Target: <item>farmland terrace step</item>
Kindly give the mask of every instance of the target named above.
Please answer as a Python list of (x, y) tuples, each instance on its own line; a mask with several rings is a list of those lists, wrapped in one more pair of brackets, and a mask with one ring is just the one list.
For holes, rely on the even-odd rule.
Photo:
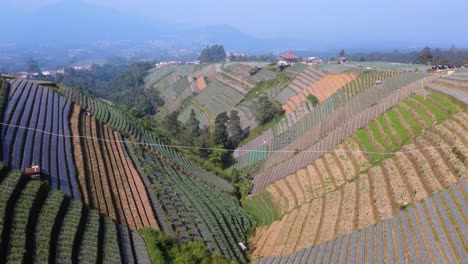
[[(465, 211), (456, 210), (457, 205), (463, 208), (467, 206), (468, 183), (463, 179), (459, 183), (450, 185), (448, 189), (443, 190), (419, 202), (410, 205), (391, 218), (377, 224), (323, 243), (310, 248), (304, 249), (289, 255), (265, 257), (256, 260), (255, 263), (282, 263), (283, 259), (287, 260), (293, 258), (297, 264), (308, 263), (404, 263), (412, 262), (419, 263), (423, 262), (430, 263), (464, 263), (468, 257), (468, 253), (465, 246), (468, 239), (466, 235), (466, 220), (468, 216)], [(457, 193), (460, 195), (451, 195)]]

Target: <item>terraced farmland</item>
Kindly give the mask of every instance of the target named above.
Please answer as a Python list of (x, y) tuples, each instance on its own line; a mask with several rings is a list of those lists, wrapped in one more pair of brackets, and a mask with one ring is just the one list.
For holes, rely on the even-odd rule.
[(60, 190), (80, 201), (81, 195), (77, 180), (75, 167), (73, 162), (72, 143), (70, 138), (58, 136), (61, 135), (70, 136), (69, 117), (72, 105), (71, 101), (60, 95), (50, 88), (41, 86), (33, 82), (22, 80), (11, 80), (8, 100), (3, 119), (7, 125), (2, 126), (2, 156), (5, 164), (9, 165), (12, 169), (23, 169), (34, 164), (40, 165), (44, 174), (49, 177), (52, 188)]
[(272, 80), (276, 78), (277, 74), (276, 72), (265, 69), (263, 69), (251, 77), (251, 80), (254, 82), (258, 82), (264, 80), (262, 81)]
[(254, 264), (279, 263), (421, 263), (464, 263), (467, 258), (466, 244), (468, 240), (466, 219), (468, 215), (466, 199), (468, 195), (468, 183), (464, 179), (457, 184), (452, 184), (448, 188), (420, 201), (399, 212), (394, 216), (383, 221), (339, 237), (293, 253), (257, 259)]
[[(321, 79), (317, 81), (310, 84), (306, 89), (302, 90), (288, 100), (283, 106), (286, 113), (286, 117), (288, 121), (288, 126), (290, 127), (301, 119), (309, 112), (313, 109), (313, 105), (309, 104), (308, 96), (311, 95), (315, 96), (318, 100), (320, 104), (327, 98), (345, 85), (353, 80), (356, 76), (350, 72), (349, 74), (331, 75), (327, 75)], [(304, 105), (308, 105), (305, 108)]]
[[(81, 129), (75, 133), (83, 136), (80, 145), (82, 148), (82, 162), (84, 171), (86, 172), (85, 177), (80, 183), (83, 190), (85, 190), (89, 197), (89, 204), (92, 208), (96, 208), (102, 213), (134, 230), (144, 227), (151, 227), (157, 230), (159, 229), (149, 201), (147, 193), (140, 176), (136, 170), (126, 157), (121, 145), (117, 141), (121, 139), (118, 134), (114, 132), (107, 126), (98, 121), (95, 118), (79, 112), (74, 112), (73, 119), (79, 119), (72, 122), (79, 122)], [(95, 140), (95, 138), (99, 138), (104, 140)]]
[(459, 75), (448, 76), (444, 78), (439, 79), (439, 80), (428, 85), (429, 88), (443, 92), (451, 95), (458, 98), (466, 104), (468, 104), (468, 76), (459, 74)]
[[(239, 148), (234, 154), (238, 164), (236, 166), (241, 168), (245, 166), (244, 157), (248, 152), (243, 150), (254, 150), (260, 147), (257, 143), (262, 141), (262, 145), (267, 145), (269, 150), (279, 150), (307, 135), (308, 140), (305, 145), (301, 142), (288, 150), (302, 149), (313, 144), (315, 140), (327, 134), (332, 128), (337, 126), (345, 120), (362, 111), (366, 108), (379, 101), (392, 92), (397, 90), (406, 84), (413, 82), (422, 77), (421, 75), (407, 73), (400, 76), (395, 76), (397, 72), (385, 72), (371, 71), (369, 72), (361, 72), (356, 79), (345, 86), (327, 98), (319, 105), (314, 110), (302, 104), (298, 109), (303, 111), (296, 111), (284, 118), (274, 127), (250, 142)], [(374, 87), (376, 79), (384, 80), (390, 78), (381, 85)], [(323, 126), (323, 122), (328, 122), (333, 123)], [(260, 141), (256, 139), (261, 138), (263, 139)], [(312, 130), (314, 135), (310, 135)]]
[(178, 119), (180, 122), (185, 123), (189, 120), (190, 114), (193, 109), (194, 111), (198, 120), (199, 120), (201, 128), (209, 126), (211, 122), (210, 121), (205, 113), (195, 106), (191, 105), (190, 105), (187, 107), (179, 114)]
[(219, 113), (230, 110), (243, 99), (243, 94), (231, 87), (223, 83), (216, 79), (213, 79), (208, 85), (194, 100), (200, 108), (205, 109), (207, 113), (210, 120), (214, 120)]
[[(256, 245), (255, 255), (264, 256), (288, 254), (352, 232), (390, 218), (408, 203), (416, 202), (463, 179), (467, 181), (468, 175), (466, 169), (467, 163), (463, 157), (468, 154), (465, 147), (468, 115), (464, 112), (459, 112), (458, 107), (447, 98), (431, 94), (426, 99), (411, 97), (385, 113), (382, 121), (376, 120), (357, 132), (337, 147), (334, 152), (326, 154), (303, 169), (266, 187), (264, 195), (270, 198), (269, 203), (276, 205), (277, 213), (281, 220), (273, 223), (269, 228), (258, 231), (252, 241)], [(376, 151), (395, 151), (401, 149), (405, 151), (389, 157), (373, 154), (364, 154), (352, 150)], [(247, 204), (254, 204), (265, 197), (254, 197)], [(429, 116), (430, 122), (424, 123), (421, 113)], [(440, 146), (440, 148), (424, 148), (428, 146)], [(385, 128), (377, 127), (381, 124), (386, 124)], [(408, 103), (414, 108), (407, 110)], [(361, 138), (360, 131), (366, 135)]]
[(291, 100), (309, 88), (312, 84), (316, 82), (325, 76), (325, 74), (311, 67), (304, 66), (300, 72), (298, 72), (294, 79), (288, 84), (288, 86), (283, 89), (275, 98), (277, 100), (282, 104), (287, 104)]
[(246, 240), (247, 234), (252, 225), (252, 220), (240, 207), (237, 200), (233, 196), (214, 190), (207, 185), (187, 177), (162, 161), (143, 150), (139, 147), (128, 144), (127, 146), (135, 163), (144, 177), (146, 177), (145, 183), (148, 189), (152, 191), (152, 198), (153, 204), (161, 203), (160, 207), (154, 208), (158, 217), (166, 217), (170, 226), (162, 227), (166, 233), (176, 233), (179, 240), (186, 242), (192, 240), (203, 240), (210, 250), (214, 252), (219, 252), (230, 259), (235, 259), (245, 262), (245, 258), (236, 243)]
[(93, 117), (107, 125), (114, 130), (125, 135), (128, 135), (144, 145), (146, 148), (165, 160), (169, 164), (183, 170), (187, 176), (200, 180), (217, 189), (229, 192), (233, 191), (232, 185), (225, 180), (218, 177), (213, 174), (203, 170), (171, 148), (165, 146), (164, 142), (162, 142), (153, 134), (144, 128), (132, 117), (111, 106), (101, 102), (100, 100), (89, 97), (74, 89), (68, 88), (63, 89), (64, 94), (78, 104), (85, 111), (90, 113)]
[[(378, 116), (395, 104), (409, 96), (412, 92), (420, 88), (425, 81), (420, 79), (420, 75), (410, 75), (405, 78), (393, 80), (389, 79), (387, 84), (384, 89), (370, 90), (355, 97), (343, 107), (333, 111), (329, 110), (332, 115), (328, 119), (324, 119), (326, 114), (322, 112), (322, 116), (317, 113), (317, 120), (324, 120), (320, 122), (302, 123), (302, 126), (288, 132), (289, 137), (285, 138), (278, 136), (274, 137), (274, 146), (269, 145), (269, 150), (273, 150), (280, 149), (287, 152), (274, 153), (269, 156), (261, 171), (255, 176), (253, 192), (255, 193), (271, 182), (286, 176), (300, 169), (304, 168), (307, 164), (321, 156), (322, 153), (331, 149), (357, 129), (364, 126), (370, 121)], [(292, 142), (290, 132), (299, 132), (303, 131), (303, 134)], [(361, 109), (361, 111), (356, 112), (357, 109)], [(303, 130), (308, 127), (308, 130)]]
[[(77, 262), (135, 263), (137, 257), (143, 263), (150, 263), (144, 244), (142, 249), (138, 234), (134, 233), (123, 227), (115, 225), (111, 220), (102, 217), (95, 211), (86, 209), (80, 202), (71, 200), (61, 192), (55, 190), (49, 191), (48, 183), (39, 181), (30, 181), (18, 171), (8, 172), (3, 168), (0, 186), (0, 229), (2, 233), (0, 244), (0, 263), (14, 263)], [(130, 238), (130, 233), (134, 238)]]

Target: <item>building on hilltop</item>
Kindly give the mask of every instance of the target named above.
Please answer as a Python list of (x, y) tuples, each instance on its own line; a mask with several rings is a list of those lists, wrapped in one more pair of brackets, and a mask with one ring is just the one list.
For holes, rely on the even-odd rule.
[(280, 61), (284, 61), (290, 65), (295, 63), (300, 62), (300, 58), (294, 54), (293, 54), (291, 50), (290, 49), (285, 53), (280, 55)]
[(306, 59), (306, 63), (311, 64), (319, 64), (324, 62), (323, 59), (322, 59), (318, 57), (309, 57)]
[(349, 59), (345, 57), (342, 57), (338, 58), (339, 63), (342, 64), (346, 63), (348, 60)]

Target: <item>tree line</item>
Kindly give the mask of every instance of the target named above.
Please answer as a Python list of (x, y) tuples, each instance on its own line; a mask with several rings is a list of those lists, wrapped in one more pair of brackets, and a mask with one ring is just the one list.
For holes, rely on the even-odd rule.
[[(98, 65), (96, 64), (92, 65), (90, 70), (79, 71), (72, 68), (65, 68), (65, 73), (60, 75), (50, 76), (39, 76), (40, 79), (63, 84), (70, 87), (78, 88), (95, 96), (107, 99), (117, 104), (124, 105), (130, 109), (132, 114), (140, 117), (154, 115), (156, 114), (158, 110), (164, 103), (159, 91), (155, 89), (144, 89), (144, 79), (147, 75), (147, 71), (153, 67), (153, 64), (149, 62), (137, 62), (129, 65), (110, 64)], [(36, 67), (33, 63), (32, 68)]]

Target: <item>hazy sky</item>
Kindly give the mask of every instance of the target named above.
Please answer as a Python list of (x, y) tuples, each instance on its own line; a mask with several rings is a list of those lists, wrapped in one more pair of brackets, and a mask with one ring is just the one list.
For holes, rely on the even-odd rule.
[[(468, 8), (468, 0), (350, 0), (290, 0), (286, 1), (246, 0), (227, 1), (223, 0), (190, 0), (186, 1), (166, 0), (80, 0), (86, 3), (116, 10), (132, 15), (140, 16), (153, 21), (197, 26), (213, 24), (226, 24), (231, 25), (248, 34), (261, 37), (296, 36), (316, 34), (321, 37), (325, 38), (339, 35), (347, 38), (360, 39), (376, 39), (380, 38), (398, 41), (404, 40), (409, 42), (446, 45), (454, 43), (461, 47), (468, 47), (468, 29), (466, 19), (466, 12)], [(27, 10), (33, 12), (45, 7), (64, 1), (81, 1), (79, 0), (0, 0), (1, 7), (9, 6), (14, 8), (9, 12), (15, 12)]]

